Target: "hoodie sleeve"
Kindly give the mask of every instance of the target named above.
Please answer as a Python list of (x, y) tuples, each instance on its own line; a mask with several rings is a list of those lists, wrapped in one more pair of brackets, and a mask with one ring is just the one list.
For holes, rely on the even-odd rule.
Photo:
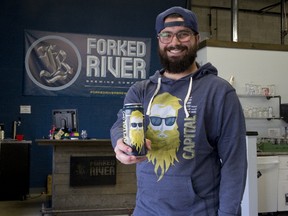
[(218, 142), (218, 151), (222, 162), (220, 187), (219, 198), (219, 207), (218, 216), (241, 216), (241, 203), (246, 181), (247, 164), (246, 145), (246, 134), (245, 121), (241, 105), (238, 97), (235, 91), (230, 91), (226, 96), (223, 106), (221, 117), (221, 121), (220, 136)]
[(122, 109), (120, 109), (117, 115), (117, 119), (115, 123), (113, 125), (110, 130), (110, 135), (113, 148), (115, 148), (118, 138), (119, 139), (123, 137), (123, 133), (122, 130), (123, 132), (122, 119)]

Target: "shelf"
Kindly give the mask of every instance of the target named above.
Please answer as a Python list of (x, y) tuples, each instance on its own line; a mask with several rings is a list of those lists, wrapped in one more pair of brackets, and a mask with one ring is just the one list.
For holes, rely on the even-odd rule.
[(276, 98), (280, 99), (280, 103), (281, 101), (281, 96), (279, 95), (272, 96), (258, 95), (253, 95), (239, 94), (238, 97), (247, 98), (266, 98), (268, 100), (272, 98)]
[[(239, 99), (242, 98), (246, 98), (252, 100), (248, 102), (248, 111), (246, 107), (244, 111), (245, 117), (245, 119), (256, 120), (271, 120), (273, 119), (278, 120), (282, 120), (280, 107), (281, 103), (281, 96), (279, 95), (270, 96), (260, 95), (253, 95), (241, 94), (243, 95), (238, 95)], [(267, 102), (264, 102), (265, 98), (267, 100), (274, 98), (278, 100), (276, 101), (277, 105), (273, 102), (274, 106), (275, 104), (274, 108), (270, 105), (266, 107), (259, 107), (262, 109), (264, 108), (266, 114), (262, 115), (263, 110), (259, 112), (259, 117), (252, 117), (254, 116), (258, 116), (258, 107), (249, 107), (249, 106), (254, 104), (257, 103), (259, 104), (259, 100), (256, 102), (256, 98), (259, 98), (261, 103), (266, 103), (267, 105)], [(273, 113), (269, 115), (269, 111), (270, 107), (274, 109), (278, 109), (278, 112), (275, 113), (275, 116), (273, 115)], [(256, 109), (256, 111), (255, 113), (254, 109)], [(270, 104), (272, 103), (270, 102), (268, 103)], [(270, 116), (274, 116), (275, 117), (272, 117)], [(253, 111), (251, 111), (252, 109), (253, 109)], [(242, 102), (241, 103), (243, 106)]]

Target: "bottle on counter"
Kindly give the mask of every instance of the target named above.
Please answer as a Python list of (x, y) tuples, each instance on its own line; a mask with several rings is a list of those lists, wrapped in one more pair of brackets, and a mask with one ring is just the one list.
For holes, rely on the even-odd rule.
[(3, 140), (5, 138), (4, 125), (3, 123), (0, 123), (0, 140)]
[(268, 109), (268, 118), (272, 118), (273, 116), (273, 109), (274, 108), (270, 107)]

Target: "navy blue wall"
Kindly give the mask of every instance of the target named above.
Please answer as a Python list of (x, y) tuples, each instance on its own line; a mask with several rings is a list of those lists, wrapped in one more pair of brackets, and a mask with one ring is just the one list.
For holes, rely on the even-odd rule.
[[(72, 95), (68, 97), (23, 96), (22, 91), (23, 86), (24, 62), (24, 29), (58, 32), (123, 36), (152, 38), (151, 63), (151, 75), (159, 67), (157, 51), (157, 42), (155, 37), (154, 22), (157, 14), (168, 7), (176, 5), (186, 7), (186, 0), (60, 0), (5, 0), (1, 2), (0, 21), (1, 30), (0, 51), (0, 122), (5, 124), (5, 137), (12, 137), (12, 122), (21, 118), (22, 124), (17, 130), (25, 135), (25, 139), (33, 141), (31, 148), (31, 164), (30, 187), (46, 187), (46, 176), (51, 173), (52, 165), (52, 148), (39, 146), (33, 140), (47, 136), (52, 122), (51, 109), (74, 108), (78, 109), (79, 129), (87, 129), (89, 137), (104, 138), (109, 138), (109, 130), (116, 118), (116, 114), (121, 107), (123, 98), (111, 97), (76, 97)], [(31, 105), (32, 114), (20, 114), (20, 105)]]

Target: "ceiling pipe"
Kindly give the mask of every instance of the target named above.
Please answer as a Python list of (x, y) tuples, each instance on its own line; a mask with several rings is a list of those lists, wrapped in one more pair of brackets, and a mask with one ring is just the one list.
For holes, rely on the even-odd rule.
[(232, 25), (231, 27), (232, 33), (231, 32), (232, 37), (232, 41), (234, 42), (238, 42), (238, 0), (231, 0), (231, 5), (232, 5), (231, 9)]
[(186, 9), (192, 10), (191, 9), (191, 1), (193, 0), (186, 0)]
[(285, 2), (286, 2), (285, 0), (281, 0), (281, 44), (283, 45), (285, 41), (285, 37), (287, 34), (287, 22), (286, 11)]

